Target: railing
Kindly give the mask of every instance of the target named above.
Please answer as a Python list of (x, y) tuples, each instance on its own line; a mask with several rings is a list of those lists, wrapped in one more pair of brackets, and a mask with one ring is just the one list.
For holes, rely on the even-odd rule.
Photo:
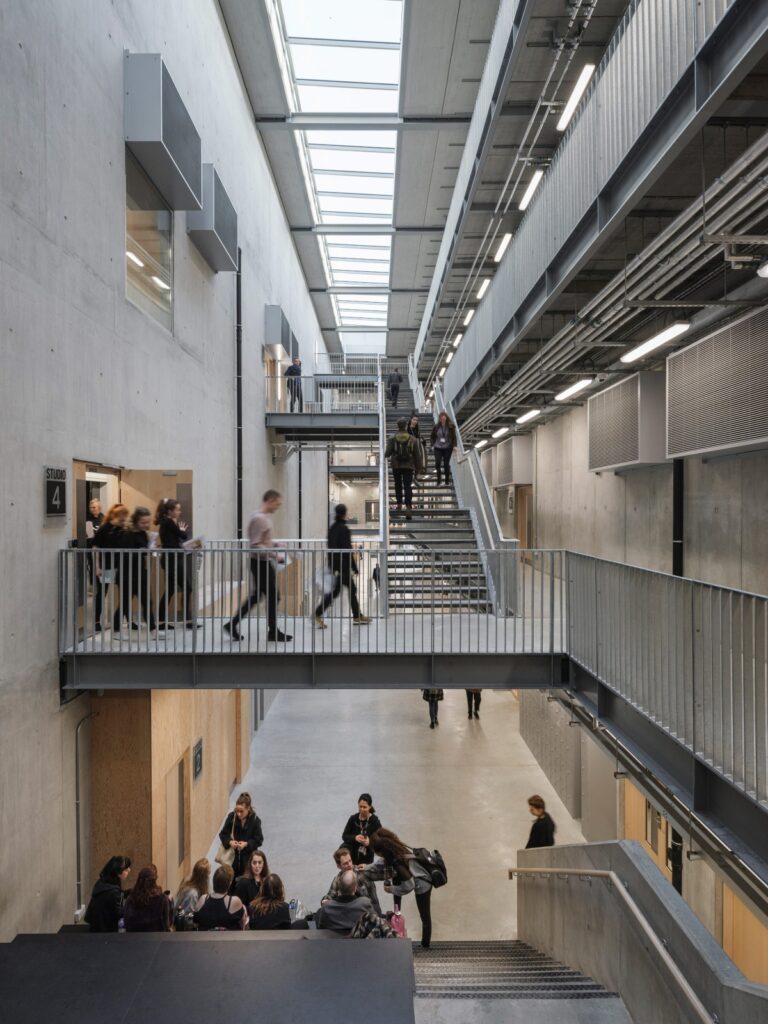
[(355, 376), (378, 376), (381, 357), (377, 355), (334, 353), (320, 353), (315, 356), (315, 374), (335, 374)]
[(379, 445), (378, 469), (379, 473), (379, 543), (380, 549), (383, 553), (379, 561), (379, 583), (381, 594), (381, 604), (383, 617), (388, 617), (388, 571), (386, 550), (388, 546), (389, 518), (388, 468), (387, 461), (384, 457), (387, 442), (386, 429), (386, 407), (384, 378), (381, 372), (378, 378)]
[(422, 382), (419, 379), (418, 374), (412, 352), (408, 356), (408, 372), (407, 377), (414, 399), (414, 407), (420, 412), (424, 412), (428, 411), (428, 405), (425, 398)]
[(266, 413), (324, 414), (351, 413), (378, 413), (378, 386), (376, 380), (364, 381), (335, 376), (288, 376), (266, 376)]
[(766, 806), (768, 796), (768, 598), (579, 554), (568, 554), (568, 601), (571, 609), (569, 649), (571, 657), (745, 793)]
[[(156, 550), (138, 552), (121, 549), (100, 552), (100, 576), (88, 550), (68, 548), (60, 552), (60, 603), (59, 648), (61, 654), (104, 654), (253, 653), (277, 649), (288, 654), (358, 653), (545, 654), (563, 653), (567, 639), (563, 552), (485, 552), (502, 584), (502, 609), (492, 607), (487, 595), (485, 576), (478, 550), (374, 547), (354, 553), (357, 575), (353, 577), (361, 614), (372, 621), (359, 625), (354, 622), (346, 580), (350, 554), (311, 547), (284, 547), (278, 550), (281, 562), (251, 558), (253, 552), (233, 544), (191, 552)], [(254, 590), (258, 597), (238, 625), (243, 639), (238, 642), (230, 624)], [(334, 589), (340, 592), (323, 615), (329, 628), (319, 628), (314, 621), (317, 609)], [(268, 647), (271, 627), (294, 638)], [(269, 600), (276, 601), (276, 619), (269, 623)], [(386, 596), (386, 580), (397, 582), (397, 591)]]

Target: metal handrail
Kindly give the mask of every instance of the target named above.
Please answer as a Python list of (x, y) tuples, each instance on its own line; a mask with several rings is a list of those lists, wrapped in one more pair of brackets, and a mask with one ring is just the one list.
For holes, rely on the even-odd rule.
[(340, 374), (288, 376), (284, 375), (269, 375), (265, 377), (265, 412), (277, 414), (377, 413), (377, 379), (373, 377), (357, 379)]
[(382, 550), (379, 562), (379, 582), (381, 598), (381, 607), (384, 617), (388, 617), (388, 594), (387, 561), (386, 549), (388, 544), (389, 524), (388, 467), (384, 455), (387, 443), (386, 428), (386, 407), (384, 377), (381, 361), (379, 365), (378, 390), (379, 437), (379, 455), (378, 459), (379, 477), (379, 543)]
[(610, 883), (623, 902), (671, 976), (678, 990), (688, 1004), (695, 1017), (703, 1024), (712, 1024), (713, 1017), (708, 1011), (650, 924), (647, 918), (629, 894), (623, 882), (614, 871), (597, 869), (572, 869), (540, 867), (509, 869), (508, 874), (510, 881), (519, 875), (591, 878), (604, 879)]

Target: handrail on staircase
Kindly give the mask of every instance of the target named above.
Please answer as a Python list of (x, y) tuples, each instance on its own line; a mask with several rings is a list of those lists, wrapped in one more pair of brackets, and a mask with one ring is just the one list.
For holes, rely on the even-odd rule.
[(678, 990), (688, 1005), (694, 1018), (703, 1024), (712, 1024), (713, 1019), (653, 928), (647, 918), (629, 894), (624, 883), (614, 871), (599, 869), (552, 868), (542, 867), (522, 868), (518, 867), (507, 871), (510, 880), (523, 875), (527, 876), (592, 878), (603, 879), (610, 883), (628, 911), (638, 925), (644, 936), (661, 960)]
[(389, 509), (388, 486), (388, 467), (384, 454), (387, 442), (386, 429), (386, 408), (383, 364), (381, 359), (378, 364), (378, 376), (379, 452), (378, 464), (379, 472), (379, 545), (382, 553), (380, 559), (379, 570), (380, 604), (383, 617), (388, 617), (388, 583), (387, 579), (386, 550), (388, 546), (388, 515)]
[(428, 411), (428, 409), (424, 394), (423, 386), (419, 378), (415, 363), (413, 357), (413, 352), (408, 355), (408, 380), (414, 399), (414, 407), (420, 412)]

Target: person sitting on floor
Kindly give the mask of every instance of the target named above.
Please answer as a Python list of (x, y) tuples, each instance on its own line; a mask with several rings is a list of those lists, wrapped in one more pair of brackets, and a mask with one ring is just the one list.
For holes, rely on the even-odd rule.
[(357, 895), (358, 883), (358, 873), (352, 869), (342, 872), (340, 882), (340, 895), (324, 903), (316, 914), (315, 921), (317, 929), (328, 929), (348, 936), (363, 914), (373, 909), (371, 901), (368, 897)]
[(233, 879), (233, 871), (230, 865), (224, 864), (219, 867), (213, 877), (213, 892), (204, 894), (197, 903), (194, 914), (194, 921), (199, 931), (236, 931), (247, 927), (247, 914), (242, 902), (237, 896), (229, 895)]
[[(345, 872), (355, 870), (350, 851), (347, 847), (341, 847), (334, 852), (333, 856), (339, 871), (334, 877), (327, 893), (322, 900), (322, 904), (338, 898), (342, 893), (341, 880)], [(377, 914), (382, 914), (374, 882), (366, 877), (362, 870), (355, 871), (357, 880), (356, 895), (368, 898)]]

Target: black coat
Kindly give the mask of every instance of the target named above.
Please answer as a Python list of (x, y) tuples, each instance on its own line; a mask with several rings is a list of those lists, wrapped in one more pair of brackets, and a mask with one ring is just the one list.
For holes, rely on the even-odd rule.
[(257, 897), (260, 889), (260, 882), (253, 878), (242, 876), (235, 881), (233, 893), (239, 898), (246, 908), (249, 907), (250, 903)]
[(361, 822), (357, 814), (350, 816), (344, 829), (342, 839), (342, 845), (348, 848), (354, 864), (371, 864), (375, 858), (370, 843), (362, 853), (355, 837), (360, 834), (371, 836), (382, 827), (379, 819), (375, 814), (371, 814), (365, 823)]
[(554, 846), (555, 823), (548, 813), (544, 812), (541, 816), (536, 819), (532, 825), (528, 842), (525, 849)]
[(85, 921), (89, 924), (91, 932), (117, 932), (119, 919), (122, 915), (124, 894), (119, 883), (113, 883), (99, 879), (95, 884), (85, 915)]
[(328, 563), (331, 571), (340, 574), (346, 578), (352, 573), (357, 574), (356, 559), (352, 552), (351, 532), (343, 520), (337, 520), (329, 527), (328, 538), (328, 547), (331, 552), (350, 551), (349, 555), (334, 553), (328, 555)]
[(245, 850), (236, 850), (232, 866), (236, 877), (242, 876), (253, 852), (261, 847), (263, 843), (263, 834), (261, 822), (258, 816), (253, 811), (242, 824), (233, 811), (228, 814), (219, 836), (221, 842), (225, 849), (229, 849), (232, 836), (232, 827), (234, 818), (234, 839), (239, 842), (244, 841), (248, 844)]
[(164, 516), (160, 519), (159, 526), (159, 539), (161, 547), (165, 549), (177, 550), (182, 548), (184, 542), (189, 539), (187, 531), (180, 528), (177, 522), (168, 516)]

